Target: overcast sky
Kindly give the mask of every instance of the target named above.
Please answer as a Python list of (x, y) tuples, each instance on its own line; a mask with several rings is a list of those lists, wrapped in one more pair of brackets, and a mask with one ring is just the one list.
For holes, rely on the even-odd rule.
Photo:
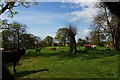
[(39, 2), (39, 5), (33, 5), (29, 7), (31, 8), (19, 7), (13, 9), (19, 13), (13, 17), (15, 18), (8, 18), (6, 14), (6, 13), (2, 15), (2, 19), (8, 19), (10, 22), (15, 21), (20, 22), (27, 25), (28, 29), (27, 29), (29, 33), (33, 34), (42, 38), (43, 39), (48, 35), (55, 37), (56, 33), (59, 28), (66, 27), (66, 25), (71, 24), (72, 24), (76, 25), (78, 30), (78, 35), (77, 33), (76, 39), (81, 38), (85, 38), (83, 37), (88, 36), (90, 29), (90, 25), (94, 15), (98, 12), (97, 11), (94, 7), (95, 2), (78, 2), (77, 1), (75, 2)]

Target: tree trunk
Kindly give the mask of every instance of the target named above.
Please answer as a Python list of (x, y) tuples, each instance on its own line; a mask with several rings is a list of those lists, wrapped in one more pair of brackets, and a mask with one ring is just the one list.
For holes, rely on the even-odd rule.
[(100, 39), (98, 36), (98, 46), (101, 46)]
[(70, 42), (70, 46), (69, 50), (71, 53), (73, 48), (72, 47), (71, 40)]
[(65, 46), (65, 39), (63, 42), (63, 46)]
[(73, 43), (73, 53), (76, 53), (77, 52), (76, 45), (76, 41), (74, 36)]
[(118, 45), (119, 41), (119, 38), (114, 36), (113, 34), (112, 37), (112, 41), (111, 50), (115, 51), (119, 51), (120, 50), (119, 47), (119, 43)]
[(17, 33), (18, 38), (17, 43), (18, 50), (20, 47), (20, 42), (18, 41), (20, 41), (19, 30)]
[(8, 9), (9, 9), (9, 6), (12, 6), (10, 8), (11, 8), (14, 6), (15, 2), (9, 2), (4, 6), (6, 7), (3, 7), (0, 11), (0, 15), (6, 11)]
[(72, 37), (70, 41), (70, 52), (76, 53), (77, 51), (76, 46), (76, 42), (75, 37)]

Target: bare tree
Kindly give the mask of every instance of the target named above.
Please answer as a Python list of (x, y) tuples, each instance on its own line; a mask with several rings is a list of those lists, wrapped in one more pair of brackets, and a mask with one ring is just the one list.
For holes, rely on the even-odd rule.
[(70, 42), (70, 52), (76, 53), (77, 51), (78, 53), (76, 46), (77, 48), (76, 43), (75, 37), (77, 34), (77, 30), (76, 26), (75, 26), (71, 24), (69, 24), (68, 27), (68, 34)]
[(26, 31), (27, 26), (21, 23), (15, 22), (13, 22), (12, 25), (11, 27), (10, 25), (10, 29), (9, 29), (12, 34), (11, 34), (13, 38), (15, 44), (16, 41), (17, 43), (17, 47), (20, 48), (20, 35), (21, 35), (27, 32)]
[(108, 34), (105, 36), (109, 36), (112, 38), (111, 41), (112, 39), (111, 43), (112, 41), (111, 45), (111, 49), (114, 50), (119, 50), (119, 46), (118, 43), (120, 39), (120, 24), (119, 26), (120, 23), (118, 19), (116, 19), (116, 17), (110, 14), (109, 10), (107, 8), (103, 3), (100, 3), (95, 7), (99, 8), (99, 14), (97, 14), (97, 17), (96, 15), (93, 22), (93, 26), (96, 28), (99, 28), (104, 31), (105, 34)]

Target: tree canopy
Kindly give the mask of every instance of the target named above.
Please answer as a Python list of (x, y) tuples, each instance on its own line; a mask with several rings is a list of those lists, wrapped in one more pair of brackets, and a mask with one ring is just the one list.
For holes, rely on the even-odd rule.
[(51, 45), (53, 42), (53, 37), (51, 36), (46, 36), (45, 38), (45, 42), (49, 45)]
[[(23, 1), (24, 0), (20, 0), (18, 1), (14, 0), (10, 2), (10, 1), (5, 0), (4, 2), (0, 3), (0, 15), (4, 13), (6, 11), (8, 11), (8, 15), (9, 17), (13, 17), (14, 15), (18, 13), (19, 12), (14, 11), (15, 6), (16, 7), (23, 6), (27, 8), (30, 6), (30, 2), (29, 2), (25, 0)], [(35, 5), (38, 5), (38, 1), (37, 3), (35, 0), (32, 0), (35, 2), (31, 4)]]
[(64, 44), (65, 47), (65, 44), (68, 40), (68, 35), (67, 28), (61, 28), (59, 29), (58, 29), (56, 33), (55, 40), (59, 41), (59, 42)]

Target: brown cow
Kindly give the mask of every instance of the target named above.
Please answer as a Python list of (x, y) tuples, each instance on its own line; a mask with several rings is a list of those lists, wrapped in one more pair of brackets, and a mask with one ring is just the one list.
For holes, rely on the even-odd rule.
[(84, 46), (85, 49), (96, 49), (96, 45), (86, 44)]
[(84, 47), (86, 49), (92, 49), (92, 45), (88, 44), (85, 44)]
[(50, 50), (56, 50), (56, 48), (50, 48)]

